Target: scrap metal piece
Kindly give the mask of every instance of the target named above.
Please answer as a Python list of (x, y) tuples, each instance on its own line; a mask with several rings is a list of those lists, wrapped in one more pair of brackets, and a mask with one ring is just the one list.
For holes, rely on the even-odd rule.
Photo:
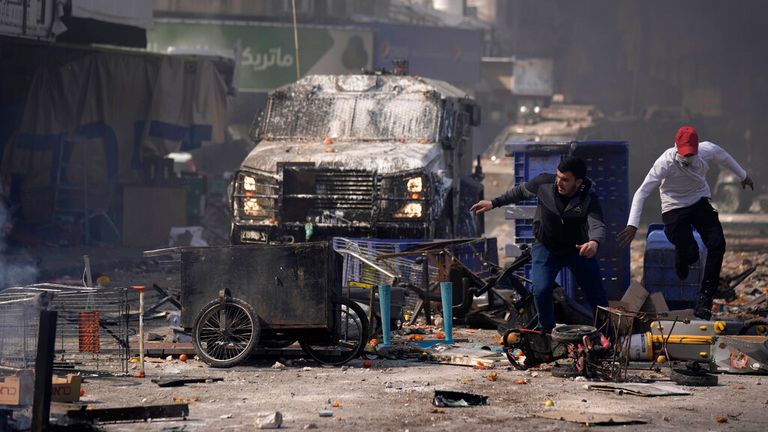
[(596, 413), (568, 410), (545, 411), (532, 414), (537, 417), (580, 423), (587, 425), (616, 425), (643, 424), (649, 423), (643, 419), (616, 415), (612, 414)]
[(483, 405), (488, 405), (488, 397), (486, 396), (463, 392), (443, 390), (435, 390), (433, 400), (433, 405), (440, 407), (465, 407)]
[(182, 386), (186, 384), (198, 383), (215, 382), (223, 381), (223, 378), (219, 377), (220, 378), (198, 378), (181, 377), (177, 378), (154, 378), (150, 381), (154, 383), (161, 387), (178, 387)]
[(186, 419), (189, 415), (189, 407), (187, 403), (181, 404), (153, 405), (144, 406), (106, 408), (89, 409), (85, 405), (79, 409), (67, 411), (67, 416), (74, 420), (92, 423), (115, 422), (125, 422), (146, 421), (152, 419), (166, 419), (177, 418)]

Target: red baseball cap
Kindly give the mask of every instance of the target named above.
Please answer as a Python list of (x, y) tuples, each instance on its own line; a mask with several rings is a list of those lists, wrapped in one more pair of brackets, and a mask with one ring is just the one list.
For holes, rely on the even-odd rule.
[(684, 156), (690, 154), (697, 154), (699, 141), (698, 135), (695, 129), (689, 126), (684, 126), (679, 128), (675, 136), (675, 143), (678, 153)]

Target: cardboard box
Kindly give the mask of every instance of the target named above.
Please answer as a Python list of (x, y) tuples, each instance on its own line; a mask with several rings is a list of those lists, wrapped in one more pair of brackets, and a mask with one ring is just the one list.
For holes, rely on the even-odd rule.
[[(0, 377), (0, 405), (31, 405), (34, 391), (34, 374), (23, 372), (18, 375)], [(52, 380), (52, 401), (57, 402), (74, 402), (79, 401), (82, 377), (74, 374), (69, 374), (65, 377), (58, 377), (54, 376)]]
[(646, 301), (646, 305), (643, 307), (649, 307), (655, 312), (668, 312), (669, 310), (668, 306), (665, 300), (663, 293), (659, 292), (651, 293)]
[(649, 295), (648, 291), (638, 282), (633, 280), (620, 301), (625, 310), (635, 312), (641, 310)]
[(65, 377), (53, 377), (52, 392), (52, 401), (57, 402), (75, 402), (79, 401), (82, 378), (81, 376), (73, 374), (69, 374)]
[(0, 405), (31, 405), (33, 397), (34, 374), (30, 371), (24, 370), (15, 375), (10, 376), (0, 377)]
[(0, 405), (19, 405), (21, 400), (21, 379), (17, 376), (9, 376), (0, 378)]

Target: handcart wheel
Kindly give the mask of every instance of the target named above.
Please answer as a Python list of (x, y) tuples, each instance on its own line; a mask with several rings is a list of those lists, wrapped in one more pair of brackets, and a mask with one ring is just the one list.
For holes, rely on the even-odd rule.
[(240, 299), (229, 297), (222, 297), (205, 305), (195, 319), (193, 327), (193, 344), (197, 354), (204, 362), (213, 367), (231, 367), (248, 358), (259, 340), (261, 328), (259, 318), (248, 303)]
[(345, 298), (338, 298), (333, 301), (333, 312), (334, 322), (333, 331), (324, 338), (320, 339), (314, 338), (300, 338), (299, 343), (303, 350), (315, 360), (321, 363), (331, 365), (341, 365), (361, 355), (365, 347), (368, 335), (368, 320), (362, 308), (353, 301)]
[(598, 331), (595, 327), (586, 325), (562, 325), (554, 328), (551, 332), (552, 341), (566, 343), (581, 343), (584, 336), (591, 338), (595, 337), (598, 333)]

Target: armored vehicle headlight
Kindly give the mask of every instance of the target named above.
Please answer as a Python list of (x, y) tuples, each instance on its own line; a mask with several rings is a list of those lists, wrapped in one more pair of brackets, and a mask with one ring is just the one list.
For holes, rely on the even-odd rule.
[(248, 176), (243, 176), (243, 189), (246, 191), (255, 191), (256, 189), (256, 180), (254, 177)]
[(257, 199), (253, 198), (249, 198), (244, 200), (244, 204), (243, 209), (244, 213), (249, 216), (260, 216), (264, 213), (262, 208), (259, 204)]
[(423, 190), (423, 182), (422, 177), (415, 177), (407, 179), (407, 191), (410, 193), (416, 192), (416, 193), (424, 191)]
[(398, 218), (421, 218), (423, 214), (423, 204), (411, 202), (406, 204), (393, 214), (393, 217)]

